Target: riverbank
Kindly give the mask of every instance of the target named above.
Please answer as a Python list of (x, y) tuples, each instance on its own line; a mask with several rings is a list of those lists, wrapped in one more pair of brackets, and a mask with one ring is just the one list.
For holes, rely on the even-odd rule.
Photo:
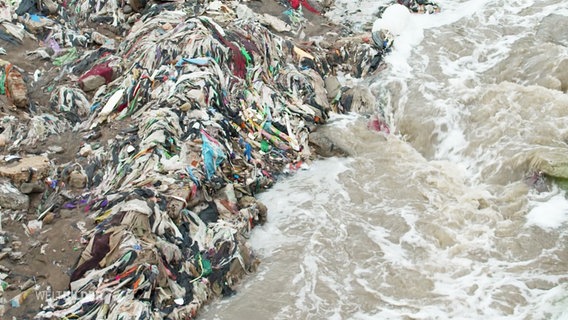
[[(26, 84), (28, 105), (13, 107), (14, 95), (6, 96), (2, 118), (3, 168), (9, 169), (4, 183), (12, 199), (20, 199), (22, 205), (2, 210), (4, 312), (6, 317), (31, 318), (43, 309), (38, 318), (59, 318), (73, 314), (112, 318), (124, 313), (132, 317), (175, 318), (194, 317), (203, 304), (219, 296), (233, 294), (243, 276), (254, 271), (259, 261), (245, 244), (250, 230), (267, 219), (266, 209), (254, 196), (272, 185), (279, 175), (299, 170), (317, 156), (340, 154), (326, 138), (313, 139), (318, 125), (325, 123), (329, 113), (375, 108), (364, 89), (343, 87), (336, 75), (366, 74), (374, 49), (359, 36), (348, 42), (349, 31), (334, 25), (321, 16), (306, 12), (302, 15), (277, 3), (251, 3), (247, 6), (216, 2), (195, 6), (179, 3), (151, 4), (131, 3), (115, 9), (110, 1), (94, 11), (75, 10), (71, 16), (66, 3), (54, 2), (33, 13), (35, 6), (27, 9), (34, 19), (20, 20), (32, 33), (6, 47), (5, 70), (18, 70)], [(275, 19), (277, 15), (289, 20), (288, 25)], [(2, 23), (18, 25), (14, 19)]]

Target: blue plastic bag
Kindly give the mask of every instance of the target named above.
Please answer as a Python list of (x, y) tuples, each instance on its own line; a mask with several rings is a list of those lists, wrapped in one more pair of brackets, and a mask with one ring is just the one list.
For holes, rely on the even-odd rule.
[(206, 171), (207, 178), (209, 179), (215, 174), (216, 170), (219, 166), (226, 158), (225, 154), (220, 143), (208, 134), (203, 130), (201, 130), (202, 142), (202, 155)]

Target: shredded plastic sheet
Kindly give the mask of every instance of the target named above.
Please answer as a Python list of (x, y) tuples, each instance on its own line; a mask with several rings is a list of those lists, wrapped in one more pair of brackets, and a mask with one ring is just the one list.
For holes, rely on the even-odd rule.
[(201, 130), (202, 141), (202, 154), (206, 171), (207, 177), (209, 180), (214, 176), (217, 169), (222, 163), (226, 159), (225, 154), (221, 144), (208, 134), (205, 131)]
[(32, 146), (37, 145), (38, 142), (45, 141), (49, 136), (58, 135), (71, 129), (67, 121), (61, 119), (50, 114), (39, 114), (32, 117), (27, 121), (23, 122), (17, 119), (13, 116), (5, 116), (0, 119), (0, 125), (3, 129), (2, 133), (11, 143), (8, 149), (17, 149), (21, 145), (28, 145)]
[(50, 101), (52, 109), (60, 113), (65, 114), (67, 119), (72, 123), (76, 123), (79, 122), (89, 114), (90, 110), (90, 103), (83, 91), (75, 87), (59, 86), (52, 93)]

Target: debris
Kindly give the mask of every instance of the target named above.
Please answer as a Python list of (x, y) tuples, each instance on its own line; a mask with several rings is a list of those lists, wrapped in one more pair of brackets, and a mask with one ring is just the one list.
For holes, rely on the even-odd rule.
[(262, 16), (259, 16), (259, 22), (263, 24), (264, 25), (271, 27), (273, 29), (278, 32), (290, 32), (292, 27), (283, 21), (271, 15), (267, 14), (263, 14)]
[(30, 236), (38, 233), (41, 229), (43, 225), (42, 221), (40, 220), (30, 220), (27, 225), (24, 225), (24, 229), (25, 229), (27, 235)]
[(44, 156), (23, 156), (18, 162), (0, 165), (0, 177), (4, 177), (10, 179), (15, 184), (20, 184), (23, 182), (39, 181), (44, 178), (47, 177), (50, 169), (49, 159)]
[(39, 193), (43, 193), (46, 189), (44, 185), (41, 183), (37, 182), (27, 183), (29, 182), (25, 182), (20, 185), (20, 191), (25, 194)]
[(48, 150), (54, 153), (62, 153), (66, 150), (64, 148), (60, 146), (53, 145), (48, 147)]
[(11, 307), (16, 308), (20, 307), (28, 297), (34, 291), (35, 287), (31, 287), (23, 291), (19, 294), (10, 300), (10, 303)]
[(0, 179), (0, 207), (3, 209), (27, 209), (29, 204), (29, 200), (28, 196), (20, 192), (9, 180), (5, 179)]
[(6, 155), (8, 156), (4, 156), (3, 161), (7, 164), (18, 161), (22, 159), (22, 157), (18, 155)]
[(23, 79), (22, 74), (11, 64), (5, 65), (5, 78), (6, 76), (5, 85), (7, 89), (6, 93), (12, 101), (16, 107), (21, 108), (26, 108), (28, 104), (27, 89), (26, 85)]
[(87, 178), (85, 175), (78, 171), (74, 171), (70, 173), (69, 180), (69, 186), (76, 189), (81, 189), (85, 187), (87, 182)]
[(29, 279), (21, 285), (19, 287), (20, 290), (23, 291), (24, 291), (34, 286), (35, 282), (33, 279)]
[(341, 88), (341, 84), (336, 76), (327, 76), (325, 79), (325, 86), (327, 93), (327, 98), (331, 100), (337, 97)]
[(109, 66), (108, 60), (107, 62), (97, 65), (88, 71), (79, 78), (79, 84), (82, 89), (86, 92), (95, 90), (101, 86), (107, 84), (113, 80), (113, 76), (116, 76), (117, 70), (113, 69), (113, 67)]

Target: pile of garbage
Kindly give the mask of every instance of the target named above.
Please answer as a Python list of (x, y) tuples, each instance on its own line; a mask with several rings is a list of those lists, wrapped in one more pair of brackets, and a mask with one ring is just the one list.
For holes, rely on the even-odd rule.
[[(7, 61), (2, 72), (8, 98), (21, 111), (26, 112), (25, 121), (12, 114), (1, 117), (3, 151), (15, 152), (70, 131), (84, 140), (72, 162), (55, 163), (51, 156), (62, 151), (53, 146), (41, 156), (49, 165), (38, 171), (36, 166), (23, 164), (29, 156), (21, 153), (10, 161), (17, 161), (20, 178), (5, 183), (14, 189), (40, 195), (35, 219), (29, 219), (27, 227), (41, 228), (41, 222), (52, 218), (61, 210), (78, 210), (95, 222), (81, 233), (82, 253), (71, 274), (68, 293), (50, 297), (35, 318), (183, 319), (195, 317), (201, 306), (217, 296), (231, 295), (242, 276), (253, 271), (259, 262), (245, 242), (254, 227), (267, 221), (266, 207), (254, 196), (274, 183), (281, 174), (300, 168), (316, 156), (309, 136), (334, 113), (372, 111), (377, 107), (373, 96), (365, 86), (342, 86), (339, 74), (362, 77), (376, 71), (389, 48), (388, 34), (382, 33), (361, 41), (338, 40), (297, 43), (281, 29), (283, 21), (252, 12), (246, 5), (230, 2), (185, 2), (147, 3), (143, 1), (89, 1), (27, 0), (14, 5), (1, 6), (2, 37), (17, 44), (27, 37), (40, 41), (43, 46), (28, 52), (29, 58), (52, 62), (54, 70), (37, 70), (32, 84), (50, 93), (49, 106), (33, 105), (24, 79), (32, 80), (22, 70)], [(17, 308), (37, 286), (27, 287), (8, 302)], [(123, 38), (96, 29), (94, 23), (103, 23)]]

